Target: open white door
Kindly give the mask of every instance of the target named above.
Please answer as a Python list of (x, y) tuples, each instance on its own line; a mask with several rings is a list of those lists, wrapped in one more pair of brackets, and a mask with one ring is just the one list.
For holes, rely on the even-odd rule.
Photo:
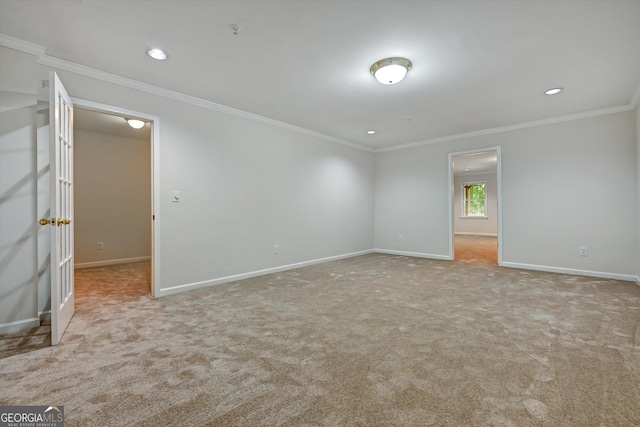
[(51, 333), (52, 345), (58, 345), (74, 313), (74, 260), (73, 183), (73, 104), (69, 96), (56, 73), (52, 71), (50, 75), (50, 169), (50, 191), (51, 217), (49, 221), (51, 233)]

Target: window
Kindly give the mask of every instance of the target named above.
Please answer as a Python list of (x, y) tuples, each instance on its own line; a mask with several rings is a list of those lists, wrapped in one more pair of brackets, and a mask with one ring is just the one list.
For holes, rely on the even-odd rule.
[(480, 182), (462, 182), (462, 217), (481, 218), (487, 218), (486, 209), (486, 181), (482, 181)]

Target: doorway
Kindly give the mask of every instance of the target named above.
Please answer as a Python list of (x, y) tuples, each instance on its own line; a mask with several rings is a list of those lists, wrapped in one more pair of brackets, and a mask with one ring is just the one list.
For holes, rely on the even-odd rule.
[[(159, 296), (160, 283), (159, 268), (159, 242), (155, 236), (160, 232), (157, 219), (159, 211), (159, 173), (158, 169), (159, 161), (158, 151), (159, 143), (159, 117), (76, 98), (71, 98), (73, 106), (79, 109), (115, 115), (120, 117), (137, 118), (147, 123), (150, 131), (150, 137), (146, 142), (150, 150), (145, 161), (150, 163), (150, 185), (147, 190), (151, 200), (148, 204), (147, 217), (151, 216), (150, 235), (147, 239), (147, 246), (150, 240), (150, 259), (146, 262), (148, 279), (144, 281), (146, 295)], [(39, 94), (37, 113), (37, 169), (38, 173), (37, 190), (37, 212), (39, 218), (50, 218), (56, 216), (50, 195), (52, 167), (51, 162), (51, 129), (50, 120), (53, 124), (49, 99), (56, 99), (48, 93), (50, 80), (43, 79)], [(51, 228), (42, 226), (38, 230), (38, 248), (37, 252), (38, 274), (38, 310), (40, 324), (51, 330), (54, 317), (52, 306), (52, 296), (55, 284), (52, 263)], [(53, 343), (53, 338), (44, 341)], [(25, 349), (16, 349), (17, 352)], [(26, 333), (31, 334), (33, 330)]]
[[(125, 117), (76, 107), (74, 113), (74, 215), (75, 219), (74, 236), (76, 280), (84, 276), (78, 269), (102, 267), (133, 263), (149, 263), (151, 256), (151, 129), (150, 123), (140, 121), (135, 128), (129, 125)], [(146, 290), (147, 294), (151, 293), (150, 282)], [(105, 275), (111, 270), (105, 268)]]
[(475, 263), (485, 263), (501, 265), (502, 261), (501, 228), (502, 223), (501, 200), (501, 147), (490, 147), (481, 149), (449, 153), (449, 193), (450, 201), (449, 205), (450, 259)]
[[(76, 172), (76, 267), (88, 267), (120, 265), (138, 262), (147, 262), (150, 266), (148, 295), (158, 296), (158, 284), (157, 241), (154, 237), (158, 231), (156, 220), (158, 212), (157, 200), (158, 178), (157, 166), (159, 118), (149, 115), (75, 98), (74, 126), (76, 130)], [(136, 130), (128, 122), (129, 118), (142, 121), (142, 127)], [(79, 160), (88, 163), (79, 165)], [(100, 199), (104, 203), (95, 203)]]

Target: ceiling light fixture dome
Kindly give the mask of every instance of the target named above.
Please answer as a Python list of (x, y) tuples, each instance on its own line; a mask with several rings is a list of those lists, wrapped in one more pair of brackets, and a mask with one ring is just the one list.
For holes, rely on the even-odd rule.
[(412, 62), (405, 58), (394, 57), (382, 59), (373, 64), (370, 69), (371, 74), (381, 83), (387, 85), (395, 84), (403, 80), (408, 72), (412, 67)]
[(163, 51), (160, 49), (156, 48), (152, 48), (147, 51), (147, 54), (152, 58), (158, 60), (164, 60), (167, 58), (167, 54)]
[(130, 124), (128, 125), (135, 129), (141, 129), (145, 124), (145, 122), (137, 119), (127, 119), (127, 123)]

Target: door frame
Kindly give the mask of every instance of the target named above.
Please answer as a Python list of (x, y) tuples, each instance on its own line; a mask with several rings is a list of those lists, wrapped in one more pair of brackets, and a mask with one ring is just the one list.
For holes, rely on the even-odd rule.
[(159, 188), (160, 190), (159, 176), (159, 151), (160, 129), (160, 120), (158, 116), (95, 102), (79, 98), (71, 97), (75, 107), (97, 112), (111, 114), (133, 119), (139, 119), (150, 123), (151, 129), (151, 213), (151, 293), (152, 297), (160, 297), (160, 267), (159, 263), (160, 255), (160, 246), (159, 242), (160, 224), (159, 219), (160, 205)]
[(501, 153), (501, 146), (491, 146), (482, 148), (453, 152), (448, 153), (448, 205), (449, 213), (448, 217), (449, 235), (449, 260), (455, 260), (454, 239), (454, 202), (454, 190), (453, 157), (461, 155), (487, 152), (494, 151), (497, 153), (497, 162), (496, 166), (497, 182), (497, 227), (498, 261), (498, 265), (502, 266), (503, 255), (502, 250), (503, 246), (502, 241), (503, 232), (502, 221), (503, 217), (502, 202), (502, 182)]

